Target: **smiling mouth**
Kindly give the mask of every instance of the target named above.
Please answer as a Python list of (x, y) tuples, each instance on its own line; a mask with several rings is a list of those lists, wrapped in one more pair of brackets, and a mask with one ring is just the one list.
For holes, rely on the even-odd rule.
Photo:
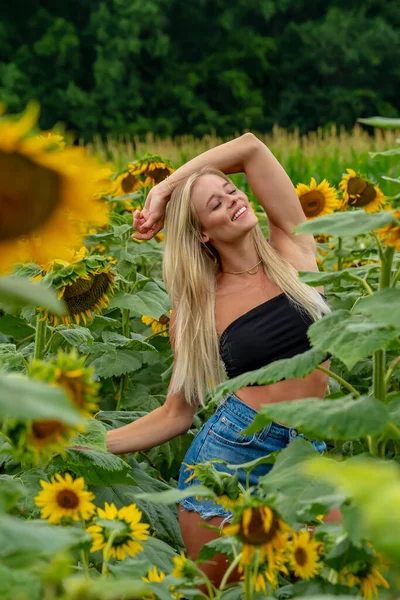
[(237, 220), (243, 214), (247, 211), (247, 207), (243, 207), (240, 209), (233, 215), (232, 220), (233, 221)]

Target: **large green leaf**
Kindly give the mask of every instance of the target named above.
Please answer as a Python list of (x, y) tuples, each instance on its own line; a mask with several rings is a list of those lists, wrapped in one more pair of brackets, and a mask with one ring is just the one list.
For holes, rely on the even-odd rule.
[(84, 432), (76, 434), (69, 442), (69, 446), (81, 446), (102, 452), (107, 452), (106, 443), (106, 429), (102, 423), (99, 420), (91, 418), (86, 421)]
[(47, 308), (50, 312), (59, 316), (65, 315), (67, 311), (65, 303), (58, 299), (56, 291), (41, 283), (34, 283), (29, 279), (13, 277), (0, 277), (0, 303), (9, 306), (16, 307), (31, 306), (35, 307), (40, 306)]
[(400, 545), (398, 532), (400, 531), (400, 512), (398, 508), (400, 493), (400, 470), (398, 465), (392, 461), (374, 459), (362, 457), (356, 457), (341, 463), (325, 458), (304, 465), (303, 472), (310, 473), (321, 480), (329, 482), (353, 499), (355, 506), (361, 511), (364, 537), (371, 542), (376, 550), (384, 553), (398, 563), (400, 559)]
[(243, 387), (257, 383), (260, 385), (268, 385), (285, 379), (298, 378), (311, 373), (325, 359), (326, 353), (317, 348), (312, 348), (309, 350), (290, 358), (278, 360), (266, 366), (236, 377), (222, 383), (217, 387), (213, 396), (213, 401), (220, 400), (226, 393), (233, 392)]
[(23, 319), (19, 317), (14, 316), (10, 314), (5, 314), (0, 317), (0, 332), (8, 336), (19, 339), (26, 337), (35, 333), (35, 328), (31, 326)]
[(370, 156), (374, 158), (378, 156), (388, 157), (400, 155), (400, 148), (392, 148), (385, 151), (373, 152), (369, 152)]
[(386, 400), (388, 409), (390, 413), (390, 421), (399, 427), (400, 427), (400, 392), (393, 392), (387, 395)]
[(327, 314), (319, 320), (314, 322), (309, 328), (307, 333), (314, 347), (320, 348), (320, 350), (329, 351), (343, 361), (350, 371), (360, 359), (371, 355), (376, 350), (384, 347), (399, 335), (400, 329), (387, 325), (383, 322), (377, 323), (361, 315), (352, 314), (346, 310), (342, 309)]
[(126, 349), (137, 351), (150, 351), (155, 352), (157, 351), (155, 347), (141, 339), (132, 339), (112, 331), (105, 331), (102, 333), (102, 337), (105, 343), (117, 347), (123, 347)]
[(19, 518), (6, 515), (1, 515), (0, 520), (0, 562), (12, 567), (24, 567), (40, 558), (53, 556), (55, 552), (74, 547), (90, 540), (90, 536), (80, 528), (70, 527), (55, 527), (42, 520), (23, 520)]
[(43, 591), (39, 573), (37, 571), (36, 573), (21, 569), (9, 569), (4, 565), (0, 565), (0, 598), (3, 600), (43, 600)]
[(23, 494), (23, 487), (20, 481), (16, 479), (10, 475), (4, 474), (0, 474), (0, 511), (9, 512), (15, 505), (17, 501)]
[(375, 323), (385, 323), (385, 324), (400, 328), (400, 288), (386, 288), (371, 295), (364, 297), (360, 301), (355, 307), (354, 312), (364, 314)]
[(253, 422), (245, 431), (246, 436), (265, 427), (272, 421), (277, 421), (298, 428), (308, 436), (314, 436), (320, 438), (328, 438), (338, 440), (355, 440), (368, 435), (375, 435), (383, 431), (389, 420), (389, 412), (386, 405), (368, 396), (362, 396), (354, 400), (350, 394), (337, 399), (328, 399), (310, 398), (262, 405)]
[[(130, 465), (120, 457), (107, 452), (102, 452), (95, 450), (83, 450), (67, 449), (68, 458), (63, 470), (71, 470), (78, 476), (82, 476), (88, 485), (99, 485), (121, 483), (134, 483), (129, 475)], [(56, 471), (60, 468), (55, 462)]]
[(303, 439), (296, 439), (280, 452), (272, 469), (268, 474), (259, 478), (259, 487), (267, 494), (277, 494), (275, 503), (283, 518), (290, 523), (297, 522), (299, 514), (303, 512), (304, 506), (317, 497), (330, 497), (334, 490), (333, 486), (322, 481), (320, 477), (303, 473), (302, 465), (311, 458), (322, 459), (312, 445)]
[(159, 492), (148, 493), (148, 492), (136, 494), (135, 497), (138, 499), (143, 499), (156, 504), (174, 504), (185, 498), (193, 496), (198, 496), (210, 498), (216, 497), (214, 492), (206, 487), (201, 485), (194, 485), (183, 490), (173, 489), (167, 490), (163, 492)]
[(357, 121), (361, 123), (375, 127), (398, 129), (400, 128), (400, 118), (383, 117), (379, 116), (373, 116), (375, 117), (363, 118), (358, 118)]
[(94, 367), (96, 374), (101, 378), (107, 378), (115, 376), (119, 376), (123, 374), (132, 372), (139, 369), (142, 365), (142, 361), (140, 355), (132, 350), (120, 349), (108, 347), (108, 352), (94, 359), (90, 364), (90, 366)]
[(0, 375), (0, 416), (14, 418), (21, 420), (55, 419), (71, 425), (81, 425), (83, 421), (82, 417), (74, 407), (62, 388), (28, 378), (21, 375), (11, 374)]
[(10, 370), (14, 369), (19, 370), (22, 365), (23, 367), (23, 357), (21, 353), (17, 351), (15, 344), (10, 344), (4, 343), (0, 345), (0, 367), (5, 369)]
[(148, 315), (155, 319), (159, 319), (164, 314), (168, 314), (170, 306), (168, 295), (153, 282), (148, 282), (142, 289), (132, 294), (124, 293), (117, 294), (111, 301), (111, 308), (116, 307), (129, 309), (132, 314), (137, 316)]
[(92, 333), (88, 328), (75, 325), (71, 325), (67, 327), (63, 325), (60, 325), (54, 328), (54, 332), (60, 334), (70, 345), (76, 346), (84, 342), (90, 343), (94, 340)]
[(374, 213), (367, 213), (361, 209), (347, 212), (338, 212), (313, 219), (304, 222), (294, 228), (293, 232), (300, 234), (308, 233), (317, 234), (329, 234), (343, 237), (348, 236), (352, 237), (373, 231), (386, 225), (391, 222), (396, 222), (391, 211)]
[(325, 284), (332, 283), (344, 279), (354, 282), (354, 275), (360, 277), (364, 277), (365, 273), (373, 269), (379, 269), (381, 268), (380, 264), (373, 264), (360, 267), (343, 269), (339, 271), (326, 272), (322, 271), (299, 271), (298, 274), (300, 281), (312, 286), (327, 285)]

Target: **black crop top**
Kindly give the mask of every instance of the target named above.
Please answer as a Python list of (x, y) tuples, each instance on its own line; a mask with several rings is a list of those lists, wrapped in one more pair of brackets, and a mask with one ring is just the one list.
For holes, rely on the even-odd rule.
[[(311, 348), (306, 332), (313, 321), (307, 312), (295, 307), (289, 300), (284, 292), (257, 306), (235, 319), (223, 332), (220, 339), (220, 355), (225, 367), (229, 379), (246, 372), (260, 368), (279, 359), (292, 357)], [(332, 356), (328, 352), (326, 360)], [(325, 299), (325, 295), (319, 292)]]

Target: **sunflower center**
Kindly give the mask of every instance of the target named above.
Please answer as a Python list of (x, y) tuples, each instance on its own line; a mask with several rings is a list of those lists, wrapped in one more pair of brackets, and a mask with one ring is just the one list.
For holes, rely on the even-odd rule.
[(349, 195), (349, 196), (354, 197), (359, 196), (365, 190), (367, 186), (367, 182), (362, 178), (358, 177), (353, 177), (349, 179), (347, 186), (347, 191)]
[(165, 179), (169, 174), (169, 170), (166, 168), (160, 168), (160, 167), (146, 173), (146, 176), (147, 175), (152, 178), (155, 182), (156, 183), (158, 183)]
[(60, 201), (61, 182), (59, 176), (53, 171), (32, 161), (28, 158), (17, 153), (6, 153), (0, 152), (0, 241), (5, 241), (28, 235), (49, 221)]
[(352, 206), (362, 207), (367, 205), (373, 202), (377, 195), (374, 186), (368, 183), (362, 192), (356, 197), (349, 196), (349, 204)]
[(137, 182), (137, 180), (136, 176), (131, 173), (130, 172), (127, 176), (122, 179), (121, 183), (121, 187), (123, 191), (127, 194), (133, 191), (134, 187)]
[(162, 315), (159, 320), (160, 323), (163, 324), (163, 325), (168, 323), (169, 321), (169, 317), (166, 315)]
[(111, 284), (111, 276), (107, 273), (99, 273), (93, 275), (88, 279), (79, 278), (73, 283), (67, 286), (64, 292), (63, 297), (68, 307), (70, 314), (79, 314), (88, 310), (93, 310), (98, 302), (108, 290)]
[(302, 196), (300, 200), (302, 207), (306, 217), (314, 217), (319, 215), (324, 210), (326, 202), (324, 195), (319, 191), (315, 190), (311, 190)]
[(67, 509), (74, 509), (78, 507), (79, 503), (79, 498), (77, 494), (72, 490), (68, 489), (63, 490), (59, 491), (56, 498), (58, 506)]
[(275, 535), (279, 528), (279, 523), (277, 517), (272, 512), (272, 518), (267, 525), (265, 517), (260, 508), (253, 508), (251, 512), (251, 517), (250, 522), (244, 525), (242, 518), (238, 535), (243, 542), (250, 545), (262, 545), (268, 543), (274, 539)]
[(81, 380), (79, 379), (72, 379), (62, 375), (58, 378), (57, 383), (65, 388), (75, 405), (79, 407), (85, 407), (85, 400), (84, 398), (85, 390)]
[(305, 566), (307, 563), (307, 554), (306, 550), (302, 547), (297, 547), (294, 552), (294, 559), (297, 564), (301, 567)]
[(45, 420), (43, 421), (36, 421), (32, 423), (32, 431), (34, 435), (37, 439), (43, 440), (47, 438), (52, 437), (56, 434), (62, 432), (65, 426), (60, 422), (55, 420)]

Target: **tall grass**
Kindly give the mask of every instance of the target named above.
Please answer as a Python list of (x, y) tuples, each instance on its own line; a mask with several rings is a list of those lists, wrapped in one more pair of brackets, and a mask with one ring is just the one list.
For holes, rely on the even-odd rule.
[[(396, 140), (400, 138), (400, 131), (375, 129), (371, 135), (357, 123), (351, 132), (334, 125), (300, 136), (298, 131), (290, 132), (275, 125), (271, 134), (256, 134), (268, 146), (284, 167), (295, 185), (300, 181), (308, 183), (312, 175), (319, 181), (326, 177), (331, 183), (337, 185), (346, 168), (350, 167), (373, 179), (379, 184), (386, 195), (398, 194), (398, 186), (381, 179), (382, 173), (393, 177), (400, 176), (397, 157), (372, 160), (368, 153), (385, 150), (396, 146)], [(210, 135), (197, 139), (190, 136), (184, 136), (173, 139), (160, 139), (149, 133), (144, 140), (137, 137), (117, 139), (110, 135), (105, 141), (98, 137), (92, 143), (87, 145), (92, 152), (113, 163), (118, 171), (123, 169), (128, 162), (148, 152), (157, 154), (170, 161), (175, 168), (199, 154), (227, 140)]]

